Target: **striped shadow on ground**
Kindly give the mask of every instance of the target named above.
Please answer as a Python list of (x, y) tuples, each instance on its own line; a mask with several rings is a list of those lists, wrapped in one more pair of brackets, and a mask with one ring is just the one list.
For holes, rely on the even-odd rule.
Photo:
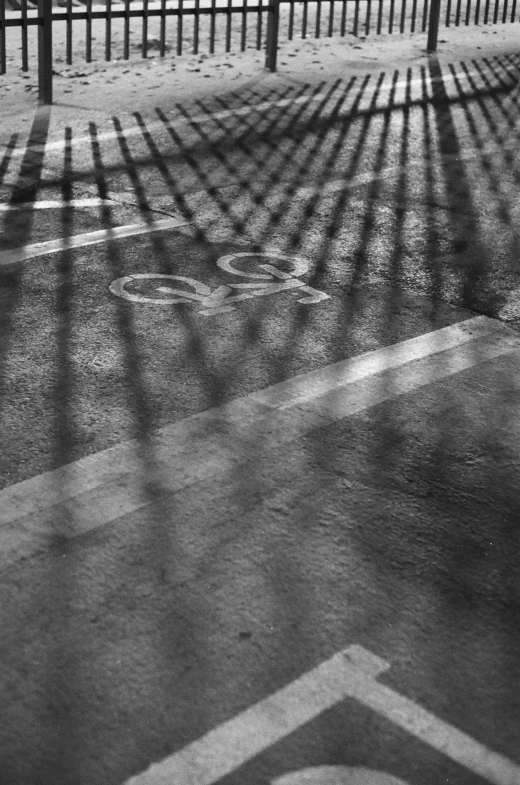
[[(488, 317), (480, 316), (310, 372), (215, 408), (162, 427), (152, 438), (146, 449), (135, 440), (125, 442), (70, 464), (10, 486), (0, 492), (0, 562), (9, 563), (49, 547), (58, 538), (73, 538), (110, 523), (157, 500), (224, 473), (296, 440), (311, 431), (489, 360), (520, 350), (520, 338), (506, 327)], [(145, 480), (150, 474), (153, 465), (153, 494)]]

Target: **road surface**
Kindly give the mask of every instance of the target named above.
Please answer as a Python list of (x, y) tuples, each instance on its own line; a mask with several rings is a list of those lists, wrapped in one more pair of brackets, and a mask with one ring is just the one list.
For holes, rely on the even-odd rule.
[(518, 298), (518, 62), (510, 57), (461, 69), (362, 76), (312, 86), (281, 81), (124, 120), (75, 119), (61, 131), (48, 110), (38, 112), (27, 139), (3, 132), (0, 162), (3, 232), (0, 236), (2, 411), (0, 575), (1, 650), (0, 767), (2, 785), (160, 785), (267, 785), (520, 784), (518, 566), (520, 340)]

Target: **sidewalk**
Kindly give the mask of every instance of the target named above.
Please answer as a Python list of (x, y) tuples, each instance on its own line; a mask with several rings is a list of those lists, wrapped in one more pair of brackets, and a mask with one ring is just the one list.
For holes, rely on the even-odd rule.
[[(426, 52), (426, 34), (393, 34), (354, 37), (351, 33), (345, 37), (295, 39), (291, 42), (284, 40), (286, 30), (281, 28), (277, 74), (271, 74), (265, 70), (265, 51), (249, 47), (243, 54), (237, 46), (230, 54), (223, 53), (225, 24), (217, 25), (216, 54), (208, 55), (206, 42), (201, 35), (200, 55), (187, 53), (178, 58), (170, 52), (163, 58), (154, 55), (154, 35), (150, 19), (149, 36), (152, 46), (148, 59), (139, 59), (138, 44), (140, 37), (132, 45), (132, 60), (104, 61), (104, 35), (99, 34), (93, 42), (93, 63), (83, 61), (82, 24), (75, 25), (75, 58), (72, 66), (65, 65), (64, 48), (65, 25), (57, 26), (55, 32), (54, 118), (62, 117), (63, 124), (87, 111), (90, 118), (140, 111), (146, 117), (159, 105), (166, 111), (176, 103), (213, 96), (262, 84), (318, 84), (324, 80), (347, 79), (354, 74), (399, 70), (402, 74), (408, 68), (419, 69), (428, 63), (429, 57)], [(437, 57), (441, 67), (476, 58), (488, 58), (520, 51), (520, 26), (515, 23), (482, 27), (440, 28)], [(13, 130), (28, 130), (37, 102), (36, 47), (30, 47), (29, 72), (24, 75), (20, 66), (20, 48), (8, 45), (8, 71), (0, 80), (0, 139), (6, 139)], [(239, 32), (240, 22), (237, 18), (234, 32)], [(174, 36), (172, 31), (169, 41), (173, 50)], [(114, 44), (118, 41), (114, 24)]]

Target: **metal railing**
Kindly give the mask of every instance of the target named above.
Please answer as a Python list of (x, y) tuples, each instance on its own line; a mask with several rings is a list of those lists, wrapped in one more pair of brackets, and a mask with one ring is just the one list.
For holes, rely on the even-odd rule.
[[(131, 20), (141, 20), (141, 40), (139, 46), (143, 59), (149, 55), (149, 27), (158, 24), (156, 44), (161, 58), (172, 48), (167, 35), (167, 22), (176, 19), (175, 54), (180, 57), (186, 49), (186, 20), (190, 20), (192, 54), (199, 54), (202, 22), (209, 20), (209, 54), (215, 53), (217, 19), (225, 17), (225, 52), (232, 51), (232, 17), (240, 19), (239, 49), (244, 52), (248, 41), (258, 50), (265, 48), (265, 67), (271, 71), (276, 71), (281, 29), (287, 30), (287, 41), (294, 38), (296, 27), (301, 26), (301, 38), (351, 34), (355, 36), (399, 32), (427, 32), (427, 51), (436, 51), (440, 23), (451, 26), (517, 21), (517, 0), (396, 0), (277, 0), (256, 0), (256, 5), (249, 5), (247, 0), (174, 0), (175, 6), (170, 5), (173, 0), (142, 0), (131, 8), (132, 0), (105, 0), (105, 8), (95, 7), (92, 0), (85, 0), (84, 8), (78, 8), (71, 0), (67, 0), (64, 9), (53, 8), (51, 0), (38, 0), (38, 10), (30, 8), (27, 0), (19, 0), (20, 12), (6, 14), (6, 0), (0, 0), (0, 76), (7, 71), (7, 29), (19, 27), (21, 34), (21, 62), (23, 72), (29, 69), (30, 32), (30, 28), (37, 27), (38, 73), (39, 101), (52, 104), (53, 58), (53, 28), (59, 24), (65, 24), (65, 60), (69, 66), (73, 60), (73, 32), (82, 22), (84, 26), (85, 62), (92, 62), (93, 27), (104, 21), (104, 57), (108, 62), (114, 55), (113, 23), (121, 22), (123, 27), (122, 59), (130, 59)], [(253, 17), (253, 30), (247, 21)]]

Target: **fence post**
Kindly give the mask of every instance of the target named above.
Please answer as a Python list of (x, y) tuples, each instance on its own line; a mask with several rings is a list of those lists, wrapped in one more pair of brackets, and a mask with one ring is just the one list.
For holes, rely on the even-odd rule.
[(266, 60), (265, 67), (272, 72), (276, 71), (278, 43), (279, 17), (279, 8), (280, 0), (269, 0), (268, 21), (267, 28), (266, 51)]
[(38, 94), (39, 102), (45, 104), (52, 104), (52, 13), (52, 0), (38, 0)]
[(436, 52), (437, 48), (438, 33), (440, 14), (440, 0), (431, 0), (428, 28), (427, 47), (427, 52), (430, 53)]

